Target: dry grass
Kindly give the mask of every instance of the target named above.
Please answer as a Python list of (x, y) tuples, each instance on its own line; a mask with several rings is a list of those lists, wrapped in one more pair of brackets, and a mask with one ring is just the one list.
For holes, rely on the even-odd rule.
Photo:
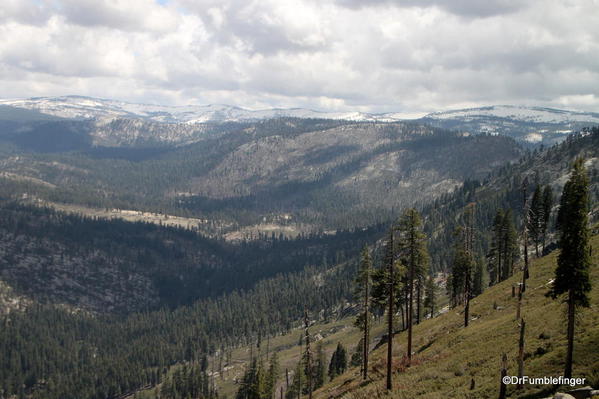
[[(463, 315), (460, 307), (434, 319), (425, 321), (414, 328), (414, 360), (411, 367), (406, 368), (402, 359), (405, 354), (406, 333), (395, 335), (394, 386), (389, 394), (385, 389), (385, 375), (386, 345), (382, 346), (371, 354), (371, 380), (365, 382), (360, 378), (358, 369), (351, 369), (328, 384), (316, 393), (316, 397), (342, 397), (359, 399), (377, 397), (410, 398), (496, 398), (498, 393), (500, 370), (500, 359), (503, 353), (507, 353), (509, 365), (508, 375), (517, 375), (519, 324), (515, 319), (517, 299), (511, 297), (511, 286), (521, 278), (521, 272), (510, 279), (486, 290), (482, 295), (472, 300), (471, 309), (472, 320), (468, 328), (463, 328)], [(531, 273), (522, 306), (522, 317), (526, 319), (525, 350), (525, 374), (531, 377), (550, 376), (559, 376), (563, 374), (566, 347), (566, 321), (564, 304), (545, 297), (549, 281), (553, 278), (557, 252), (532, 262)], [(574, 377), (586, 377), (587, 385), (599, 386), (599, 270), (596, 256), (591, 272), (593, 284), (590, 308), (580, 310), (576, 330)], [(547, 396), (561, 387), (527, 385), (519, 392), (513, 386), (508, 387), (508, 396), (512, 398), (539, 398)], [(592, 241), (593, 248), (599, 247), (599, 236), (595, 236)], [(475, 384), (474, 389), (470, 390), (473, 379)]]

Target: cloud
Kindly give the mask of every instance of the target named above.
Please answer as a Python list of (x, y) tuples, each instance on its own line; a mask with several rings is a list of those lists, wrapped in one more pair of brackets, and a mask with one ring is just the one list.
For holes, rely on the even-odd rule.
[(225, 103), (252, 108), (301, 106), (322, 109), (373, 111), (427, 112), (457, 107), (501, 103), (528, 104), (596, 110), (599, 105), (599, 17), (597, 0), (490, 0), (424, 0), (420, 1), (350, 0), (164, 0), (4, 0), (0, 13), (0, 81), (4, 97), (79, 94), (153, 103)]
[(468, 17), (488, 17), (513, 13), (527, 6), (530, 1), (520, 0), (487, 0), (483, 1), (477, 0), (383, 0), (337, 0), (339, 5), (351, 8), (362, 8), (366, 7), (377, 6), (386, 8), (391, 7), (399, 7), (404, 8), (408, 7), (423, 8), (437, 7), (453, 14)]
[(60, 0), (55, 10), (65, 17), (68, 22), (87, 27), (105, 27), (128, 31), (151, 31), (166, 32), (176, 28), (177, 17), (165, 11), (165, 9), (151, 0), (105, 0), (101, 1), (91, 0)]
[(49, 18), (50, 14), (49, 8), (45, 3), (35, 2), (34, 3), (18, 0), (3, 0), (2, 5), (0, 8), (0, 23), (14, 22), (31, 25), (42, 24)]

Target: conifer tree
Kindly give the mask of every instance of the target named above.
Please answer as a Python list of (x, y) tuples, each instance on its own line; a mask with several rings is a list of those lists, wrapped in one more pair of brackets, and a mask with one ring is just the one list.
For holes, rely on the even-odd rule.
[(539, 252), (539, 248), (542, 238), (542, 225), (544, 218), (543, 211), (544, 213), (543, 201), (541, 189), (541, 185), (537, 184), (534, 191), (528, 212), (527, 219), (527, 230), (528, 236), (534, 245), (536, 258), (540, 256)]
[(409, 366), (411, 361), (412, 353), (412, 332), (414, 309), (414, 291), (415, 282), (423, 277), (428, 272), (429, 258), (426, 246), (426, 237), (422, 231), (422, 221), (420, 215), (415, 209), (412, 208), (405, 211), (400, 218), (397, 229), (399, 234), (398, 245), (401, 263), (406, 266), (408, 275), (408, 307), (407, 312), (408, 320), (407, 324), (408, 330), (407, 357)]
[(456, 306), (460, 303), (464, 303), (464, 288), (466, 284), (466, 276), (471, 269), (469, 262), (470, 262), (465, 246), (465, 232), (462, 226), (458, 227), (454, 233), (454, 244), (453, 257), (451, 271), (451, 293), (452, 303)]
[(364, 344), (363, 338), (360, 338), (359, 342), (357, 344), (353, 353), (350, 360), (350, 366), (355, 367), (359, 366), (363, 367), (363, 342)]
[(589, 181), (582, 157), (578, 158), (573, 165), (570, 178), (565, 185), (563, 190), (557, 217), (557, 227), (559, 234), (559, 247), (561, 251), (558, 257), (553, 284), (548, 294), (555, 299), (563, 295), (568, 306), (567, 312), (568, 316), (567, 337), (568, 342), (564, 377), (572, 377), (573, 350), (576, 307), (589, 307), (589, 293), (591, 289), (591, 284), (589, 271), (591, 262), (589, 243), (588, 212), (589, 208)]
[(436, 304), (437, 296), (437, 287), (434, 280), (433, 276), (429, 275), (426, 280), (425, 285), (425, 295), (424, 306), (426, 309), (430, 309), (430, 317), (433, 318)]
[(517, 233), (514, 225), (512, 212), (510, 208), (505, 211), (502, 227), (502, 256), (503, 260), (501, 281), (502, 281), (512, 276), (515, 263), (519, 257), (519, 252), (517, 240)]
[(371, 316), (370, 315), (369, 306), (371, 299), (371, 295), (370, 291), (372, 270), (372, 263), (367, 246), (362, 249), (360, 268), (356, 280), (357, 289), (356, 290), (356, 295), (362, 306), (362, 311), (356, 320), (356, 325), (362, 330), (363, 334), (361, 340), (366, 345), (362, 345), (363, 352), (361, 356), (362, 364), (362, 371), (363, 379), (367, 379), (368, 363), (368, 358), (370, 323)]
[(325, 357), (324, 349), (321, 341), (318, 341), (316, 348), (316, 363), (314, 373), (314, 389), (317, 389), (323, 386), (325, 381), (325, 369), (326, 371), (325, 362), (326, 362)]
[(305, 348), (304, 354), (305, 366), (305, 374), (307, 378), (307, 387), (309, 399), (312, 399), (313, 385), (313, 377), (314, 373), (313, 364), (313, 356), (311, 348), (311, 340), (309, 332), (309, 323), (308, 314), (307, 310), (304, 310)]
[(464, 298), (465, 302), (464, 317), (464, 326), (467, 327), (469, 323), (469, 311), (470, 301), (472, 294), (472, 272), (474, 264), (474, 251), (473, 247), (474, 239), (474, 203), (472, 203), (467, 206), (464, 217), (465, 218), (464, 241), (464, 247), (466, 258), (464, 274)]
[(394, 229), (393, 227), (389, 230), (383, 251), (383, 261), (382, 267), (377, 269), (373, 273), (373, 288), (372, 293), (373, 301), (379, 308), (386, 309), (387, 317), (387, 377), (387, 389), (390, 390), (392, 385), (391, 381), (392, 377), (391, 372), (392, 359), (393, 331), (394, 333), (393, 321), (395, 313), (395, 304), (397, 295), (399, 278), (395, 259), (395, 252)]
[(301, 398), (302, 394), (305, 389), (305, 383), (306, 379), (305, 372), (305, 361), (301, 357), (297, 365), (294, 373), (292, 382), (286, 392), (286, 399), (296, 399)]
[(280, 366), (277, 353), (275, 351), (270, 359), (270, 363), (266, 379), (266, 387), (265, 398), (269, 399), (274, 397), (276, 385), (278, 379), (280, 375)]
[(492, 237), (489, 254), (488, 253), (489, 263), (488, 268), (490, 277), (491, 285), (501, 282), (502, 273), (503, 237), (504, 237), (503, 233), (504, 213), (502, 209), (498, 209), (494, 218), (492, 228)]
[(484, 291), (486, 278), (483, 261), (479, 256), (474, 265), (474, 270), (472, 278), (472, 296), (476, 296), (480, 295)]
[(546, 237), (547, 231), (549, 224), (550, 217), (553, 204), (553, 193), (550, 185), (546, 185), (543, 191), (543, 218), (541, 224), (541, 233), (542, 251), (545, 252)]
[(346, 370), (347, 366), (347, 352), (344, 346), (339, 342), (336, 349), (333, 353), (330, 360), (328, 373), (331, 380), (337, 376), (337, 375), (341, 374)]

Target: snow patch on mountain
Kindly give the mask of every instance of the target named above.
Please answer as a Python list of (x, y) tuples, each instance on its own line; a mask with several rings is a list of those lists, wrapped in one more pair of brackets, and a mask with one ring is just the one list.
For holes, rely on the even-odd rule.
[(543, 139), (543, 135), (538, 133), (531, 133), (527, 135), (526, 135), (524, 139), (524, 140), (528, 141), (526, 142), (535, 143), (542, 142)]
[(440, 112), (436, 112), (428, 115), (424, 118), (437, 119), (456, 119), (464, 121), (471, 121), (479, 119), (492, 117), (497, 118), (501, 118), (533, 123), (541, 123), (558, 124), (574, 122), (580, 122), (599, 123), (599, 113), (581, 112), (570, 111), (540, 107), (530, 107), (518, 106), (503, 105), (499, 106), (495, 106)]
[(266, 119), (285, 117), (343, 120), (356, 121), (394, 121), (400, 119), (379, 114), (370, 114), (358, 112), (324, 112), (301, 108), (283, 109), (278, 108), (259, 110), (249, 110), (238, 107), (218, 104), (204, 105), (169, 106), (146, 104), (138, 104), (112, 100), (75, 96), (66, 96), (64, 97), (42, 97), (26, 99), (8, 100), (0, 100), (0, 104), (20, 108), (36, 110), (42, 113), (69, 119), (86, 119), (129, 118), (142, 119), (165, 123), (186, 123), (191, 124), (215, 122), (215, 123), (228, 122), (256, 121)]
[[(331, 112), (317, 111), (303, 108), (250, 110), (234, 106), (220, 104), (173, 106), (146, 104), (139, 104), (120, 101), (79, 96), (64, 96), (62, 97), (41, 97), (25, 99), (0, 100), (0, 105), (8, 105), (14, 107), (39, 111), (44, 114), (71, 119), (106, 119), (123, 118), (142, 119), (150, 121), (166, 123), (186, 123), (190, 124), (253, 121), (283, 117), (344, 120), (360, 122), (368, 121), (375, 122), (394, 122), (408, 119), (423, 120), (458, 120), (464, 122), (480, 121), (485, 119), (496, 118), (531, 123), (563, 124), (573, 122), (599, 123), (599, 113), (567, 111), (549, 108), (502, 105), (431, 113), (420, 119), (406, 118), (406, 114), (396, 113)], [(486, 133), (496, 133), (496, 127), (492, 124), (482, 125)]]

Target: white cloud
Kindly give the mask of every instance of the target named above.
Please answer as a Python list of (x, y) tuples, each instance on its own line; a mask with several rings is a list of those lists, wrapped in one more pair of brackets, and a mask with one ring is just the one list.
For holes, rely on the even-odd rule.
[(226, 103), (248, 107), (295, 106), (340, 110), (421, 112), (494, 103), (533, 104), (589, 110), (599, 109), (599, 25), (598, 0), (495, 0), (483, 3), (477, 0), (408, 0), (400, 2), (384, 0), (171, 0), (167, 2), (144, 0), (3, 0), (0, 17), (0, 80), (3, 97), (76, 94), (158, 103)]

